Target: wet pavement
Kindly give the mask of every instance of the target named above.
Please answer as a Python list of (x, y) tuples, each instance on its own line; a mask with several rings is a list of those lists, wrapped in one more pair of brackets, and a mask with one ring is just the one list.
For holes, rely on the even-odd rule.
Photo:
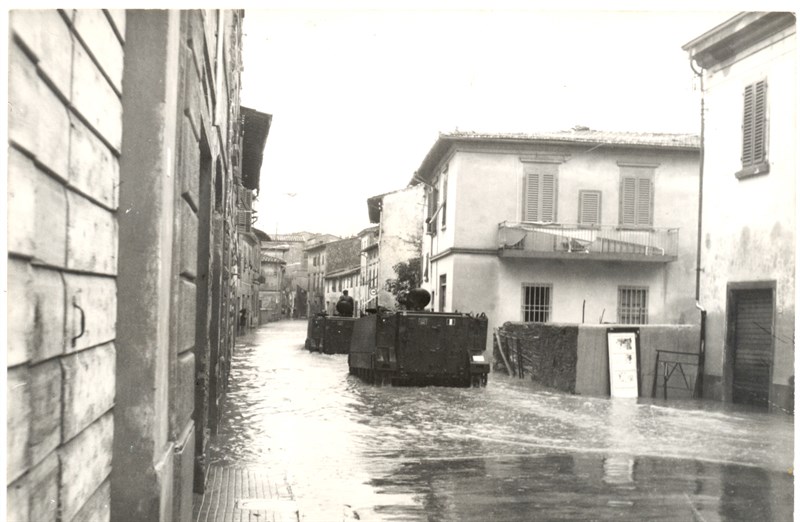
[[(793, 417), (750, 410), (714, 402), (640, 401), (566, 395), (539, 389), (531, 383), (492, 373), (486, 389), (383, 387), (369, 385), (348, 374), (347, 356), (310, 353), (303, 348), (306, 324), (303, 320), (271, 323), (240, 340), (232, 362), (231, 386), (223, 407), (223, 423), (211, 446), (209, 476), (231, 477), (229, 485), (210, 487), (230, 508), (226, 516), (208, 492), (196, 511), (198, 520), (409, 521), (648, 520), (793, 520)], [(254, 476), (250, 490), (241, 477)]]

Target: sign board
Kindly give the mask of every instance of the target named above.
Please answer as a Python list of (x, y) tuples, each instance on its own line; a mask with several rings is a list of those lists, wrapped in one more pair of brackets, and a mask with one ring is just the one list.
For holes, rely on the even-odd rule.
[(607, 333), (607, 342), (610, 397), (635, 398), (639, 396), (639, 330), (634, 328), (608, 328)]

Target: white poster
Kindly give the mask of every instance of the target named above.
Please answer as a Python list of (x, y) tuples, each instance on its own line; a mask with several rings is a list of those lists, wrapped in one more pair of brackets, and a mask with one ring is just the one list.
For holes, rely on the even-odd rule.
[(626, 331), (617, 331), (609, 330), (607, 333), (610, 393), (611, 397), (632, 398), (638, 397), (637, 346), (637, 332), (632, 330)]

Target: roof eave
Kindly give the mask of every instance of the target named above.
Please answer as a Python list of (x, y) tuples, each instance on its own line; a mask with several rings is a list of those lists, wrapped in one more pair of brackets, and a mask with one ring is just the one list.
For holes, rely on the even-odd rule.
[(729, 58), (763, 40), (795, 24), (796, 18), (794, 14), (789, 12), (745, 12), (737, 15), (684, 45), (682, 49), (690, 54), (690, 59), (696, 62), (701, 68), (708, 68)]
[(242, 168), (242, 185), (251, 190), (258, 190), (260, 183), (260, 172), (263, 161), (263, 155), (272, 120), (272, 115), (244, 107), (242, 107), (241, 112), (243, 124), (241, 164)]

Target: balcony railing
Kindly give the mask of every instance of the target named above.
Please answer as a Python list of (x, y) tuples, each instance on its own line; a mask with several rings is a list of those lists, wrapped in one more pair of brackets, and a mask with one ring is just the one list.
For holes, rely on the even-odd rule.
[(678, 228), (669, 228), (627, 229), (610, 225), (590, 226), (567, 224), (547, 224), (516, 222), (501, 222), (498, 229), (498, 248), (502, 257), (541, 257), (566, 258), (574, 256), (587, 259), (638, 260), (660, 262), (668, 262), (676, 259), (678, 251)]

